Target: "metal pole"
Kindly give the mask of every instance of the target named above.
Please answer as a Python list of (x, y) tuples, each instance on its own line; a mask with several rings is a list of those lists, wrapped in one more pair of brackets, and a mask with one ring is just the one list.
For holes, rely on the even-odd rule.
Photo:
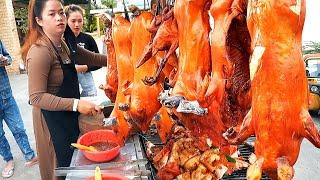
[(130, 18), (127, 10), (126, 5), (124, 0), (122, 0), (122, 1), (124, 8), (125, 17), (129, 22), (130, 20)]
[(98, 16), (96, 16), (96, 20), (97, 26), (98, 35), (100, 38), (101, 33), (100, 28), (100, 17)]

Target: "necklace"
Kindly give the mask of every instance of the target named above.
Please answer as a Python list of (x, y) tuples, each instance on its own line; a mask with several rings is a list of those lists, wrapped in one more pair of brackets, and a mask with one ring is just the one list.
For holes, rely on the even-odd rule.
[(58, 46), (56, 47), (59, 53), (63, 52), (63, 49), (61, 44), (60, 46)]

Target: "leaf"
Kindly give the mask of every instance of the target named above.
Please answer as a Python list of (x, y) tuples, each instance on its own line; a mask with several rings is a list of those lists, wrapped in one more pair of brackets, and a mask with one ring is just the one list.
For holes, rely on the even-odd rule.
[(225, 155), (225, 156), (228, 161), (229, 162), (236, 163), (236, 160), (230, 156), (229, 155)]

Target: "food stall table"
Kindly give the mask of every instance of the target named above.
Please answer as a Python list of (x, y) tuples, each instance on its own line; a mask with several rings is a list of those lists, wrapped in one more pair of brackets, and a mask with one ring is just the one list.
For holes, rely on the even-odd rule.
[(149, 170), (145, 167), (148, 161), (142, 149), (141, 143), (137, 134), (127, 140), (124, 147), (122, 147), (119, 155), (114, 159), (106, 163), (98, 163), (88, 160), (84, 156), (80, 151), (76, 149), (73, 154), (72, 161), (71, 159), (70, 167), (66, 168), (59, 168), (56, 170), (56, 174), (67, 174), (66, 180), (73, 180), (86, 179), (89, 175), (94, 176), (94, 170), (96, 166), (100, 167), (102, 172), (104, 171), (104, 167), (113, 167), (105, 171), (114, 172), (119, 172), (123, 175), (125, 175), (131, 179), (136, 179), (149, 180)]

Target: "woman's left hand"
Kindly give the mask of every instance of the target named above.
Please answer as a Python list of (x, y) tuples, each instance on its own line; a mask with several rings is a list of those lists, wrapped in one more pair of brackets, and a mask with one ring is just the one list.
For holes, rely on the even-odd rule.
[(88, 69), (88, 66), (86, 65), (75, 65), (75, 66), (77, 73), (86, 73)]

